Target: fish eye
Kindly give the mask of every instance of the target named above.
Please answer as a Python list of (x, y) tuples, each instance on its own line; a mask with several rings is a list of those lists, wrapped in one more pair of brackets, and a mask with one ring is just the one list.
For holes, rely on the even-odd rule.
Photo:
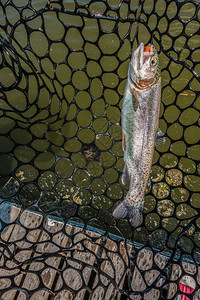
[(157, 60), (154, 56), (151, 60), (151, 64), (154, 68), (157, 64)]

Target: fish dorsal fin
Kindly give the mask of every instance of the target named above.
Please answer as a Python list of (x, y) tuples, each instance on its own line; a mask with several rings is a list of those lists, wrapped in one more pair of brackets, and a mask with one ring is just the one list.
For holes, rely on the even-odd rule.
[(165, 141), (166, 140), (164, 135), (161, 129), (159, 128), (157, 131), (156, 135), (155, 144), (156, 146), (160, 146), (164, 145)]

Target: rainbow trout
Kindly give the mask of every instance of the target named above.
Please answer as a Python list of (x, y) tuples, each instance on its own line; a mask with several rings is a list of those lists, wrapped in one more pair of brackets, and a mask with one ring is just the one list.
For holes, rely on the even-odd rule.
[(148, 45), (144, 50), (144, 45), (142, 42), (137, 49), (133, 52), (129, 67), (128, 76), (122, 106), (122, 146), (124, 153), (124, 158), (125, 164), (122, 177), (122, 184), (130, 183), (129, 191), (124, 201), (117, 206), (113, 213), (114, 218), (128, 218), (133, 227), (139, 226), (143, 220), (143, 202), (146, 186), (148, 181), (151, 168), (155, 144), (156, 139), (160, 144), (164, 134), (158, 129), (161, 92), (161, 74), (159, 64), (157, 51), (153, 45)]

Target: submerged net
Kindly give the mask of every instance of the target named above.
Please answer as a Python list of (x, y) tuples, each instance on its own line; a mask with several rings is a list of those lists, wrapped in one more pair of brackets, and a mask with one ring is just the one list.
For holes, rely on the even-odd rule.
[[(200, 219), (198, 215), (200, 206), (200, 144), (199, 112), (200, 108), (199, 84), (200, 65), (199, 24), (200, 6), (198, 1), (138, 0), (77, 1), (3, 0), (0, 4), (0, 172), (0, 218), (1, 222), (0, 255), (0, 298), (8, 299), (119, 299), (200, 299), (200, 283), (198, 266), (200, 261)], [(162, 75), (162, 97), (160, 117), (160, 127), (166, 138), (165, 144), (156, 148), (150, 177), (151, 181), (146, 190), (143, 224), (138, 228), (133, 228), (128, 220), (115, 220), (111, 213), (123, 199), (129, 187), (122, 185), (121, 178), (124, 163), (121, 141), (120, 111), (131, 54), (139, 42), (154, 43), (159, 53)]]

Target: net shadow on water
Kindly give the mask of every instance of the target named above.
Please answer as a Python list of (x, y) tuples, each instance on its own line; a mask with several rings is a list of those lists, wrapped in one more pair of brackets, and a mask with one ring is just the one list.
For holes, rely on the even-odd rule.
[[(9, 0), (0, 2), (0, 207), (0, 271), (0, 298), (5, 299), (101, 299), (185, 299), (200, 299), (199, 285), (200, 239), (199, 229), (200, 183), (199, 142), (200, 138), (199, 117), (200, 106), (199, 87), (200, 58), (199, 32), (200, 5), (198, 1), (176, 1), (154, 0), (122, 1), (117, 0), (99, 1), (47, 1)], [(135, 230), (127, 220), (115, 220), (112, 215), (113, 210), (123, 199), (130, 187), (122, 185), (121, 176), (124, 164), (121, 142), (121, 106), (131, 54), (140, 42), (153, 43), (159, 52), (162, 75), (162, 98), (160, 116), (160, 126), (166, 137), (165, 145), (156, 147), (150, 177), (151, 181), (146, 190), (143, 224)]]

